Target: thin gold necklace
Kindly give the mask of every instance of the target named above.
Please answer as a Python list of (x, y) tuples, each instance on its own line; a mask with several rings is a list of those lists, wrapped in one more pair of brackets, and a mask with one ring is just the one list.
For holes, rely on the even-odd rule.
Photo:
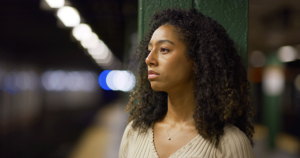
[[(173, 137), (179, 133), (187, 124), (183, 124), (185, 125), (181, 125), (183, 126), (172, 136), (169, 135), (168, 129), (167, 128), (168, 140), (170, 141), (172, 137)], [(171, 128), (171, 124), (170, 127), (168, 128)]]

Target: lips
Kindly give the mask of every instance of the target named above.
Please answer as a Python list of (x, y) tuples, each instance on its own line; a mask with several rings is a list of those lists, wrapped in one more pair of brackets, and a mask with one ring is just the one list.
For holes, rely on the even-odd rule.
[(148, 79), (152, 79), (157, 78), (160, 74), (152, 70), (149, 70), (148, 73)]

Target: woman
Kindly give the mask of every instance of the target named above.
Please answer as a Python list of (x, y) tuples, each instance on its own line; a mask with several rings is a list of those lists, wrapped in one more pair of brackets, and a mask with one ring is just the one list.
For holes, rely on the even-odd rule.
[(180, 9), (166, 9), (154, 14), (150, 20), (150, 28), (149, 32), (140, 43), (139, 47), (132, 60), (131, 69), (136, 75), (137, 84), (130, 97), (126, 110), (130, 115), (121, 143), (119, 157), (136, 158), (168, 158), (182, 157), (216, 158), (250, 158), (254, 157), (251, 145), (253, 145), (252, 137), (254, 132), (253, 127), (248, 120), (252, 115), (253, 108), (249, 98), (250, 94), (246, 71), (232, 41), (222, 26), (210, 18), (200, 13), (195, 9), (186, 10)]

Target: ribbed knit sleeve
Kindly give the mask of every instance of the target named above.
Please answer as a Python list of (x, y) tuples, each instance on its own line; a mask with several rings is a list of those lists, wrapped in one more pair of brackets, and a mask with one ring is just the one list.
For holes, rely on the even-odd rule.
[(249, 140), (245, 134), (236, 127), (234, 126), (230, 126), (225, 128), (228, 128), (224, 130), (226, 131), (225, 133), (222, 137), (220, 141), (219, 148), (220, 156), (217, 157), (226, 158), (254, 158), (254, 154)]
[(131, 134), (132, 124), (132, 122), (130, 122), (125, 129), (121, 142), (119, 152), (119, 158), (126, 158), (128, 154), (129, 141), (131, 139), (129, 138)]

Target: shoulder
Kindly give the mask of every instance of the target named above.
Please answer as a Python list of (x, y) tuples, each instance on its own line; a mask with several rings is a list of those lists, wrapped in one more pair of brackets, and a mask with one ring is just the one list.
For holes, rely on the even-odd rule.
[(246, 158), (254, 158), (252, 147), (248, 138), (245, 134), (245, 133), (240, 130), (240, 129), (233, 125), (226, 125), (224, 128), (224, 135), (220, 138), (220, 142), (218, 147), (220, 150), (222, 154), (222, 157), (228, 157), (237, 158), (241, 157)]
[(240, 129), (233, 125), (229, 124), (224, 127), (224, 132), (223, 139), (227, 139), (227, 140), (232, 138), (233, 139), (239, 139), (244, 138), (248, 139), (244, 132), (243, 133)]
[(131, 139), (130, 137), (132, 133), (133, 129), (132, 124), (133, 122), (131, 121), (126, 127), (124, 131), (122, 139), (120, 144), (119, 155), (120, 158), (124, 158), (127, 157), (129, 144), (129, 140)]
[(128, 123), (124, 131), (122, 139), (122, 143), (124, 143), (128, 141), (128, 140), (132, 140), (132, 137), (138, 133), (138, 130), (133, 128), (132, 126), (133, 122), (132, 120), (130, 123)]
[(132, 126), (133, 122), (132, 120), (130, 123), (128, 123), (124, 131), (123, 138), (124, 140), (124, 136), (126, 138), (131, 135), (131, 134), (134, 130)]
[(136, 129), (135, 130), (132, 126), (133, 122), (132, 120), (127, 126), (124, 131), (122, 139), (120, 145), (119, 154), (119, 158), (122, 158), (131, 157), (130, 155), (135, 152), (135, 150), (136, 146), (140, 145), (139, 143), (143, 142), (140, 140), (147, 141), (148, 132), (146, 133), (140, 133), (138, 128)]

